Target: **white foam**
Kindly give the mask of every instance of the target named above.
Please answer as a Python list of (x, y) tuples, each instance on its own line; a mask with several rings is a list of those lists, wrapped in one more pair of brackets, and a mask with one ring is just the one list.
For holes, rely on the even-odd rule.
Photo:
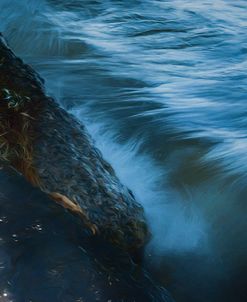
[(95, 141), (96, 146), (100, 149), (104, 157), (114, 168), (120, 180), (132, 190), (137, 199), (144, 207), (153, 235), (150, 248), (163, 253), (167, 252), (180, 253), (187, 251), (197, 251), (204, 254), (207, 243), (207, 227), (199, 210), (192, 201), (189, 203), (182, 200), (181, 196), (165, 184), (167, 175), (164, 173), (164, 169), (159, 168), (149, 156), (138, 154), (141, 147), (141, 142), (137, 143), (131, 141), (123, 146), (116, 142), (116, 136), (102, 124), (85, 119), (86, 114), (85, 109), (76, 109), (71, 112), (84, 123)]

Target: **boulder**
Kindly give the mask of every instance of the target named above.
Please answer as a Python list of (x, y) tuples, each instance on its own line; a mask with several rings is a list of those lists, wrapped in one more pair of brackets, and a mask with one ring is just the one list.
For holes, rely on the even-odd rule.
[(0, 161), (2, 166), (10, 166), (20, 173), (34, 186), (39, 188), (57, 202), (80, 217), (85, 228), (89, 229), (93, 235), (97, 235), (125, 250), (136, 250), (144, 246), (150, 236), (142, 206), (137, 202), (131, 191), (120, 182), (113, 169), (102, 157), (99, 151), (95, 147), (84, 126), (71, 115), (58, 105), (54, 99), (46, 95), (42, 78), (29, 66), (23, 63), (23, 61), (15, 56), (2, 36), (0, 36)]

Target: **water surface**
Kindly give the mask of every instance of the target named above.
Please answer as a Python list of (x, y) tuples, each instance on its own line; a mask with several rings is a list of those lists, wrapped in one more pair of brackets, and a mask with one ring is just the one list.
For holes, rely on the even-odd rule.
[(246, 188), (247, 166), (246, 70), (247, 64), (247, 1), (234, 1), (142, 0), (123, 1), (113, 0), (29, 0), (0, 0), (0, 27), (14, 51), (34, 67), (45, 78), (47, 91), (56, 98), (65, 109), (71, 112), (86, 124), (97, 145), (107, 160), (112, 164), (121, 180), (131, 188), (140, 202), (144, 205), (153, 235), (153, 239), (147, 248), (146, 263), (160, 282), (171, 291), (177, 301), (213, 302), (230, 301), (246, 301), (247, 294), (245, 289), (247, 256)]

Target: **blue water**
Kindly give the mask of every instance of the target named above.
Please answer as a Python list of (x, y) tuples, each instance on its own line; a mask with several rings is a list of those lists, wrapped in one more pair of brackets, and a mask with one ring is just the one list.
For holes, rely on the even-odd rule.
[(244, 288), (247, 260), (246, 182), (247, 174), (247, 108), (246, 104), (247, 86), (247, 5), (246, 1), (217, 0), (213, 1), (144, 0), (140, 1), (81, 0), (0, 0), (0, 27), (14, 51), (34, 67), (45, 79), (48, 93), (56, 97), (60, 104), (84, 122), (107, 160), (112, 164), (121, 180), (130, 187), (145, 208), (153, 236), (146, 253), (146, 263), (160, 282), (169, 289), (178, 301), (235, 301), (246, 301), (247, 295)]

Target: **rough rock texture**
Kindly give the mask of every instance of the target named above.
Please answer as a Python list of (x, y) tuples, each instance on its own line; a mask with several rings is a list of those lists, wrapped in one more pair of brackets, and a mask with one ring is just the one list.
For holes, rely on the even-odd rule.
[(132, 193), (124, 186), (119, 181), (110, 165), (104, 160), (99, 152), (94, 146), (83, 125), (78, 122), (52, 99), (46, 96), (43, 87), (43, 81), (33, 69), (25, 64), (12, 53), (1, 35), (0, 42), (0, 158), (3, 165), (10, 165), (25, 176), (32, 184), (38, 187), (64, 206), (79, 215), (85, 224), (94, 234), (98, 234), (125, 249), (135, 249), (141, 247), (147, 242), (149, 235), (142, 207), (136, 201)]
[(165, 289), (154, 284), (147, 272), (133, 263), (127, 252), (119, 249), (104, 240), (90, 235), (86, 228), (82, 228), (81, 220), (77, 217), (66, 212), (58, 205), (52, 201), (42, 192), (38, 189), (33, 187), (18, 174), (4, 169), (0, 171), (0, 302), (12, 301), (17, 302), (105, 302), (172, 302), (170, 295)]

